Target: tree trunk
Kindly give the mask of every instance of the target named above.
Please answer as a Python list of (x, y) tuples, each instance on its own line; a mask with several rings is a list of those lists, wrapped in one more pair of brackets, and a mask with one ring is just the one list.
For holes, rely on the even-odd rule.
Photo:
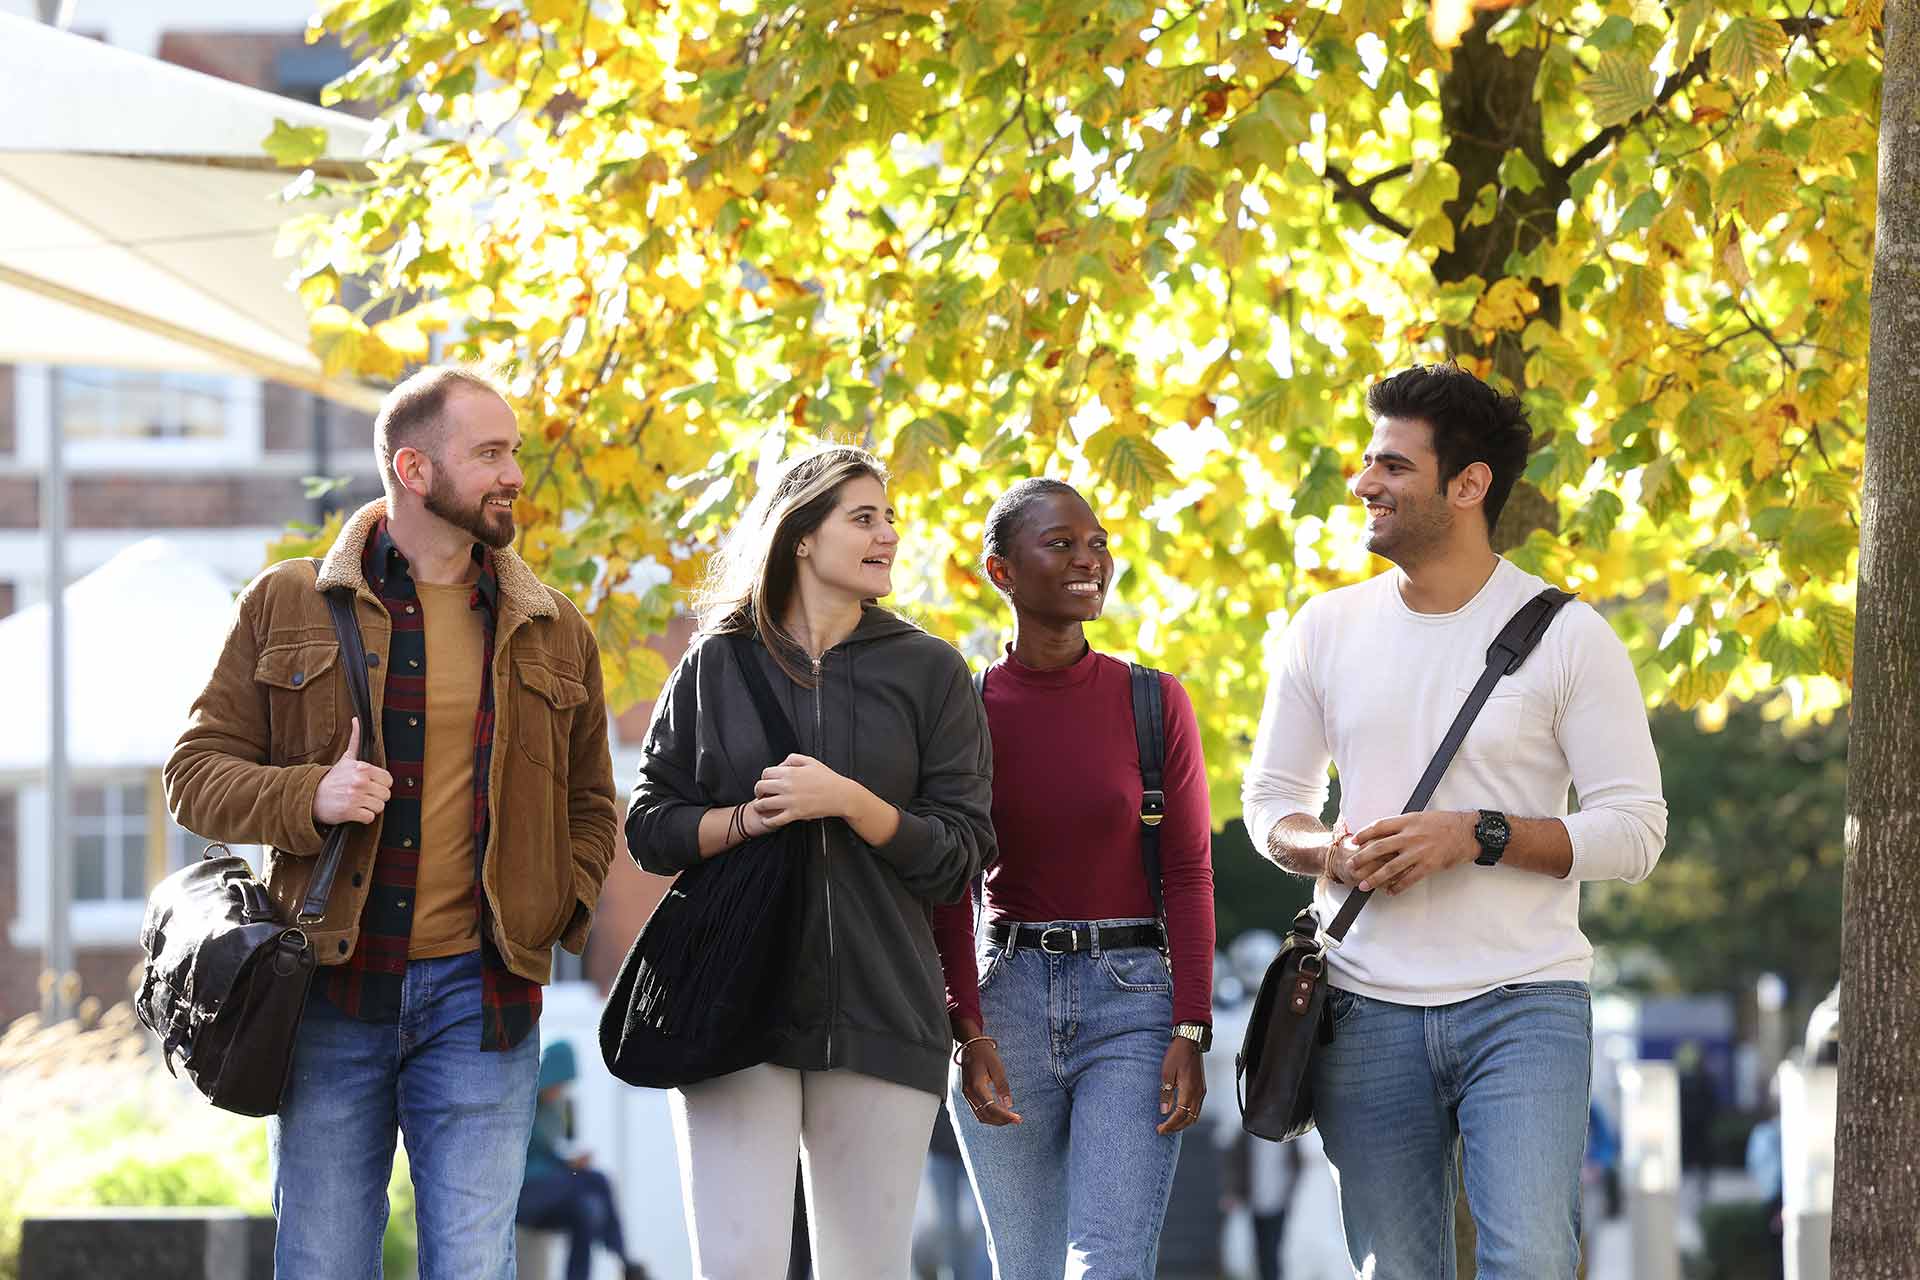
[[(1509, 254), (1530, 252), (1557, 227), (1559, 205), (1570, 196), (1567, 183), (1558, 177), (1546, 149), (1541, 108), (1533, 93), (1542, 54), (1536, 49), (1523, 49), (1510, 57), (1486, 35), (1501, 13), (1483, 11), (1453, 53), (1453, 63), (1440, 88), (1443, 119), (1448, 141), (1445, 159), (1460, 173), (1459, 193), (1444, 211), (1456, 228), (1454, 248), (1437, 256), (1433, 268), (1436, 281), (1449, 284), (1476, 275), (1489, 281), (1502, 275)], [(1558, 505), (1523, 479), (1515, 487), (1493, 535), (1494, 550), (1504, 551), (1523, 542), (1533, 529), (1558, 530)], [(1522, 151), (1545, 180), (1532, 193), (1507, 188), (1491, 221), (1473, 228), (1460, 225), (1485, 184), (1499, 185), (1499, 168), (1508, 151)], [(1448, 341), (1453, 352), (1491, 359), (1495, 371), (1517, 393), (1525, 388), (1525, 355), (1518, 333), (1502, 333), (1490, 347), (1480, 344), (1469, 328), (1449, 329)], [(1543, 322), (1558, 325), (1561, 305), (1558, 288), (1534, 283)], [(1536, 423), (1536, 446), (1547, 443), (1554, 424)]]
[(1842, 957), (1841, 1048), (1832, 1259), (1835, 1280), (1911, 1276), (1920, 1253), (1920, 767), (1920, 467), (1920, 0), (1888, 0), (1885, 10), (1884, 82), (1880, 131), (1879, 196), (1872, 302), (1869, 411), (1862, 503), (1854, 689), (1850, 736)]

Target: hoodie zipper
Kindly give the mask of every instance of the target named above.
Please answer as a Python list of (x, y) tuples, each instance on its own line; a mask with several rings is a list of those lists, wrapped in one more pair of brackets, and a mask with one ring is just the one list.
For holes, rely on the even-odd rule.
[[(835, 960), (831, 871), (826, 842), (826, 823), (824, 819), (816, 824), (819, 831), (828, 944), (826, 1049), (827, 1067), (833, 1066), (833, 1027), (835, 1015)], [(814, 657), (811, 664), (814, 682), (813, 699), (815, 737), (814, 748), (824, 764), (823, 699), (824, 682), (822, 672), (823, 657)]]

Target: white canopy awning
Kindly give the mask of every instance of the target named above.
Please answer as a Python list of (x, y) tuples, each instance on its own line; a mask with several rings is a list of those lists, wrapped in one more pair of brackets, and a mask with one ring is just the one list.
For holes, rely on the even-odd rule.
[[(161, 537), (131, 546), (66, 590), (69, 763), (74, 772), (159, 768), (185, 725), (191, 703), (206, 684), (232, 621), (234, 591), (216, 573)], [(0, 620), (0, 725), (0, 779), (25, 782), (46, 773), (50, 714), (48, 605), (40, 602)]]
[(315, 391), (365, 410), (377, 408), (378, 392), (350, 379), (327, 378), (309, 346), (307, 316), (289, 284), (292, 262), (274, 255), (282, 222), (313, 205), (288, 206), (278, 196), (294, 175), (274, 164), (260, 146), (278, 121), (327, 131), (328, 147), (318, 169), (345, 175), (364, 155), (376, 129), (367, 121), (228, 82), (0, 13), (0, 361), (249, 373)]

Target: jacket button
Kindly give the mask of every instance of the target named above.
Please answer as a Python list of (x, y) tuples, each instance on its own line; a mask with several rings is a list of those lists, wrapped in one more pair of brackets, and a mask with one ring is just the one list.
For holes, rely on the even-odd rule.
[(344, 938), (338, 942), (338, 952), (345, 955), (349, 950), (349, 944)]
[(379, 653), (369, 653), (367, 659), (369, 667), (378, 667), (380, 660)]
[(408, 664), (410, 668), (418, 668), (420, 664), (418, 659), (409, 659)]
[(353, 874), (351, 882), (353, 886), (357, 887), (361, 885), (363, 880), (362, 873), (357, 872)]
[(304, 678), (304, 673), (295, 673), (291, 679), (291, 684), (295, 687), (299, 687), (303, 684)]

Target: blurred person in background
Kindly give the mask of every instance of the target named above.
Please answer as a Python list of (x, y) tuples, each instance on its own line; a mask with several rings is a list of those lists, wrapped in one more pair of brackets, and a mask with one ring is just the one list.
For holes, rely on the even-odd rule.
[(590, 1153), (575, 1146), (572, 1136), (571, 1086), (578, 1072), (572, 1045), (562, 1040), (546, 1046), (541, 1056), (536, 1107), (515, 1220), (522, 1226), (566, 1234), (569, 1242), (565, 1280), (589, 1280), (594, 1245), (602, 1246), (620, 1260), (625, 1280), (648, 1280), (646, 1269), (628, 1256), (615, 1195), (608, 1177), (591, 1167)]

